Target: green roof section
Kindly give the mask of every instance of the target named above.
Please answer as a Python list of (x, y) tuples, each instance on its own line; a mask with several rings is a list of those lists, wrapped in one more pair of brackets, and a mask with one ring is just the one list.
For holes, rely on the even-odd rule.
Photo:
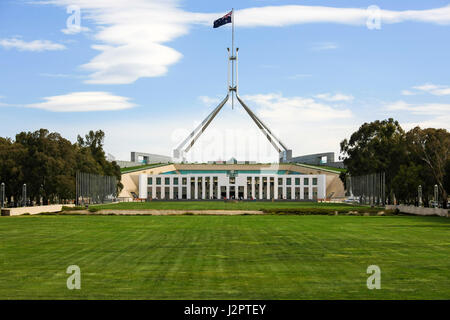
[(348, 170), (344, 168), (336, 168), (328, 166), (315, 165), (303, 164), (299, 163), (295, 163), (295, 165), (300, 166), (301, 166), (313, 169), (320, 170), (333, 173), (338, 173), (345, 172)]
[(143, 170), (151, 168), (154, 168), (164, 166), (171, 165), (171, 163), (160, 163), (156, 164), (148, 164), (140, 166), (129, 167), (125, 168), (121, 168), (121, 174), (129, 173)]
[[(325, 171), (327, 172), (334, 173), (338, 174), (347, 170), (343, 168), (336, 168), (328, 166), (293, 163), (295, 165), (312, 169)], [(144, 165), (125, 168), (121, 168), (121, 172), (122, 174), (134, 172), (157, 167), (166, 166), (174, 163), (157, 163), (155, 164), (148, 164)], [(225, 173), (229, 170), (180, 170), (181, 174), (198, 173)], [(267, 174), (276, 172), (276, 170), (267, 170), (261, 169), (263, 170), (235, 170), (241, 173), (248, 173), (246, 174), (255, 173), (263, 173)], [(287, 170), (278, 170), (277, 174), (283, 174)], [(170, 171), (162, 174), (174, 174), (174, 171)], [(289, 174), (295, 174), (294, 172)]]

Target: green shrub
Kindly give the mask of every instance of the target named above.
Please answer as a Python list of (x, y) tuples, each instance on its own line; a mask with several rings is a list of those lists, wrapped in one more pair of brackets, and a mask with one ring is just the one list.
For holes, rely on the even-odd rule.
[(89, 212), (94, 213), (99, 211), (101, 209), (94, 207), (89, 207), (88, 210)]

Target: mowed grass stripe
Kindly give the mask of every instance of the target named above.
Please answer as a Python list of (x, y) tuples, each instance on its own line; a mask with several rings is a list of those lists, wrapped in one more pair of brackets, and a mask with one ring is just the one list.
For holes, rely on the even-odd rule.
[[(0, 218), (0, 299), (65, 299), (70, 298), (105, 299), (357, 299), (450, 299), (450, 281), (448, 275), (450, 264), (449, 220), (445, 218), (403, 216), (381, 217), (346, 216), (269, 216), (33, 216)], [(69, 291), (66, 287), (66, 267), (72, 264), (80, 265), (82, 273), (82, 289)], [(382, 290), (368, 290), (366, 286), (366, 267), (372, 264), (379, 265), (382, 271)]]

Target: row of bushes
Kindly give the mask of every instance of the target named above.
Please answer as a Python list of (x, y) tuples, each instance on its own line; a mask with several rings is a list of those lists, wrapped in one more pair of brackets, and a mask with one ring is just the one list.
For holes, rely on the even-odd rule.
[(384, 215), (395, 215), (399, 213), (399, 210), (384, 210), (380, 208), (363, 208), (350, 210), (346, 209), (345, 210), (341, 209), (319, 208), (279, 208), (281, 209), (274, 208), (269, 209), (260, 210), (264, 212), (264, 213), (271, 214), (310, 215), (337, 215), (341, 214), (352, 215), (377, 215), (375, 214)]

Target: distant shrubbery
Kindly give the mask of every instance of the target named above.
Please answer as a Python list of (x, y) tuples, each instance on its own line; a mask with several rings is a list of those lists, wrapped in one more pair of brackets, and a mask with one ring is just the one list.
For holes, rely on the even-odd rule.
[(103, 148), (104, 135), (103, 131), (91, 131), (84, 137), (78, 136), (76, 144), (71, 142), (55, 132), (50, 132), (44, 128), (33, 132), (22, 132), (16, 135), (15, 140), (0, 137), (0, 182), (4, 182), (6, 187), (5, 193), (9, 203), (13, 202), (17, 203), (21, 200), (23, 183), (27, 185), (27, 198), (38, 203), (43, 199), (43, 204), (59, 202), (75, 199), (75, 177), (77, 171), (102, 175), (115, 176), (119, 182), (118, 189), (122, 187), (120, 180), (121, 175), (119, 166), (114, 162), (107, 162)]
[(393, 210), (384, 210), (380, 208), (371, 208), (367, 208), (359, 209), (338, 209), (338, 210), (330, 208), (281, 208), (261, 209), (265, 213), (271, 214), (300, 215), (363, 215), (365, 214), (376, 215), (382, 212), (382, 215), (391, 215), (395, 214)]
[(438, 185), (440, 194), (439, 199), (445, 209), (447, 205), (447, 198), (450, 191), (450, 133), (446, 129), (424, 128), (417, 127), (405, 132), (397, 121), (390, 119), (365, 123), (355, 132), (351, 136), (349, 140), (343, 140), (340, 145), (344, 163), (348, 171), (339, 174), (345, 185), (347, 174), (357, 176), (381, 172), (385, 172), (387, 198), (389, 203), (393, 203), (394, 198), (404, 204), (418, 204), (418, 186), (422, 185), (423, 201), (426, 206), (433, 197), (434, 186)]

